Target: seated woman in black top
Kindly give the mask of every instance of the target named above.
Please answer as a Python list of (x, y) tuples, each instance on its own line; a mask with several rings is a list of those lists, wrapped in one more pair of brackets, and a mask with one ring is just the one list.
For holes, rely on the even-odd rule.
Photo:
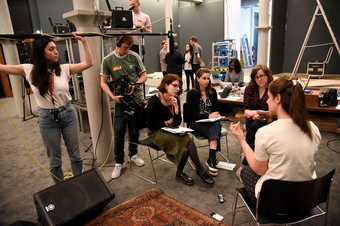
[[(244, 113), (246, 118), (246, 140), (249, 146), (254, 150), (255, 142), (255, 135), (258, 129), (267, 124), (267, 122), (269, 115), (267, 102), (268, 98), (268, 88), (269, 84), (273, 79), (271, 72), (265, 65), (257, 65), (252, 71), (250, 76), (251, 80), (245, 90), (244, 95), (244, 103), (245, 109)], [(247, 165), (247, 161), (243, 161), (243, 164)]]
[(189, 127), (195, 131), (199, 135), (207, 138), (209, 142), (209, 157), (206, 163), (209, 170), (209, 174), (213, 176), (217, 176), (218, 172), (216, 167), (217, 163), (216, 156), (216, 151), (220, 150), (220, 146), (221, 128), (220, 121), (210, 122), (194, 122), (201, 119), (211, 119), (215, 118), (220, 117), (219, 111), (219, 105), (217, 99), (217, 94), (215, 89), (211, 85), (210, 77), (210, 73), (209, 69), (205, 68), (200, 68), (196, 74), (196, 78), (194, 88), (187, 93), (187, 101), (186, 108), (188, 109), (186, 112), (185, 121), (187, 121)]
[(153, 141), (153, 143), (162, 149), (166, 154), (168, 159), (172, 161), (178, 165), (177, 169), (176, 178), (181, 179), (188, 185), (193, 185), (193, 179), (183, 172), (184, 166), (185, 166), (189, 156), (194, 163), (198, 174), (206, 184), (213, 184), (214, 180), (210, 177), (200, 162), (192, 136), (189, 134), (180, 135), (167, 132), (161, 129), (163, 127), (178, 127), (182, 121), (180, 108), (180, 104), (178, 96), (180, 94), (182, 87), (182, 81), (177, 75), (169, 74), (164, 76), (158, 88), (159, 90), (159, 94), (154, 96), (149, 99), (147, 107), (147, 123), (150, 130), (150, 137)]

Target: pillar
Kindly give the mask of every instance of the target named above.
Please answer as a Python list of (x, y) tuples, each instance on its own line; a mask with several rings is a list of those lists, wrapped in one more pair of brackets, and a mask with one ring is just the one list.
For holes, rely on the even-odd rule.
[[(102, 163), (106, 160), (110, 163), (113, 159), (113, 134), (112, 123), (110, 113), (108, 97), (102, 93), (100, 86), (101, 49), (101, 37), (91, 37), (87, 39), (93, 55), (93, 61), (94, 65), (90, 68), (82, 72), (84, 84), (86, 102), (93, 147), (94, 152), (98, 163)], [(97, 24), (103, 15), (109, 16), (111, 12), (101, 11), (99, 12), (94, 10), (95, 6), (92, 0), (73, 0), (73, 4), (74, 10), (63, 14), (63, 18), (69, 20), (74, 23), (78, 32), (99, 32)], [(84, 59), (83, 47), (79, 43), (80, 58)]]

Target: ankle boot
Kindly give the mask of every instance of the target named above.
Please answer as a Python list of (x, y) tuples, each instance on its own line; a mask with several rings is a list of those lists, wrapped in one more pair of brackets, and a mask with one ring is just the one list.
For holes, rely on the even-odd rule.
[(189, 185), (190, 185), (190, 186), (194, 184), (194, 182), (192, 178), (192, 177), (189, 176), (183, 172), (181, 172), (177, 171), (176, 175), (176, 179), (179, 180), (181, 180), (184, 184)]
[(202, 179), (204, 183), (212, 185), (213, 183), (214, 185), (214, 181), (212, 177), (208, 174), (206, 170), (202, 168), (203, 169), (201, 169), (197, 171), (197, 175)]

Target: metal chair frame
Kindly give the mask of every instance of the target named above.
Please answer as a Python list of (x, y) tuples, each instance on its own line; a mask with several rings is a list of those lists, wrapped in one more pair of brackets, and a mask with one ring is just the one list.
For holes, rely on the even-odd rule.
[[(326, 175), (322, 177), (309, 181), (302, 182), (298, 182), (274, 180), (268, 180), (263, 183), (261, 191), (257, 200), (256, 206), (251, 203), (247, 197), (246, 193), (244, 188), (240, 188), (236, 189), (235, 200), (234, 200), (232, 220), (231, 226), (233, 226), (235, 222), (236, 210), (242, 208), (246, 207), (250, 214), (251, 214), (252, 218), (257, 225), (273, 225), (271, 224), (280, 225), (291, 225), (306, 221), (319, 216), (325, 215), (325, 221), (324, 225), (327, 226), (327, 217), (329, 204), (330, 190), (335, 171), (334, 169)], [(266, 198), (266, 193), (269, 193), (267, 188), (271, 188), (272, 184), (278, 182), (282, 184), (289, 183), (294, 184), (292, 183), (299, 184), (305, 183), (308, 185), (314, 185), (318, 181), (322, 181), (318, 183), (325, 183), (324, 187), (317, 185), (312, 188), (314, 193), (318, 194), (322, 190), (328, 194), (323, 194), (326, 196), (325, 200), (319, 200), (323, 198), (317, 198), (318, 202), (316, 206), (311, 209), (309, 214), (305, 216), (292, 216), (288, 214), (284, 220), (280, 219), (283, 222), (274, 222), (274, 218), (270, 216), (264, 216), (260, 212), (261, 206), (268, 206), (268, 202), (270, 198)], [(237, 207), (239, 196), (243, 202), (244, 206)], [(321, 209), (318, 204), (325, 202), (326, 204), (325, 210)], [(262, 218), (265, 217), (268, 222), (264, 223), (260, 223), (260, 218)], [(289, 206), (291, 207), (284, 206), (286, 209), (292, 207), (295, 203), (294, 203)], [(288, 220), (289, 217), (293, 217), (291, 221)], [(303, 197), (307, 199), (312, 197)], [(262, 190), (266, 188), (266, 191)], [(274, 205), (277, 203), (273, 203), (273, 207)], [(282, 205), (279, 206), (282, 207)]]

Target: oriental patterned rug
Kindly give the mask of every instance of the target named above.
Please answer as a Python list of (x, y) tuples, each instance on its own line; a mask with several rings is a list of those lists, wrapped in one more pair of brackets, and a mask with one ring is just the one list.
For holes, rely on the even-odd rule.
[(108, 210), (87, 224), (86, 226), (226, 226), (226, 225), (215, 220), (193, 208), (186, 205), (167, 195), (162, 191), (158, 189), (152, 189), (137, 197), (127, 201), (113, 208)]

